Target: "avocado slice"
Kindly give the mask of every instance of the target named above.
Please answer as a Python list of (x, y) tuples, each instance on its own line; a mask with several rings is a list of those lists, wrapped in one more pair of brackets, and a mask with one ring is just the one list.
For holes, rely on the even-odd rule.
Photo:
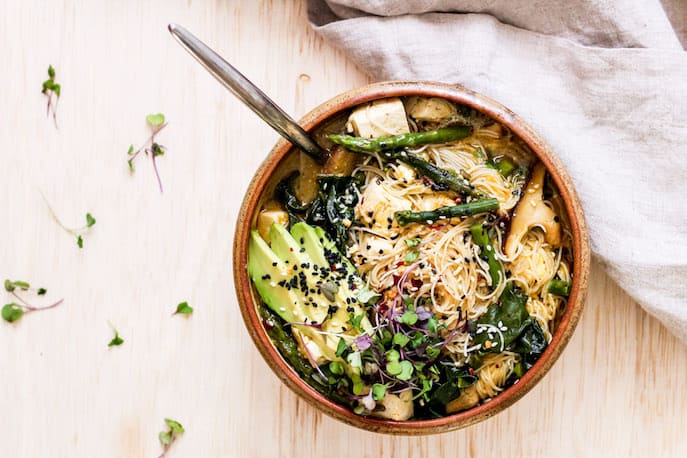
[[(291, 230), (292, 236), (312, 259), (314, 263), (320, 266), (328, 266), (332, 271), (332, 276), (338, 280), (338, 289), (336, 293), (336, 299), (337, 307), (329, 321), (325, 324), (325, 328), (330, 328), (335, 332), (342, 332), (344, 327), (350, 332), (350, 327), (347, 323), (352, 312), (354, 316), (366, 313), (359, 298), (358, 290), (369, 292), (367, 286), (358, 275), (355, 269), (348, 259), (340, 254), (335, 244), (326, 234), (322, 228), (315, 226), (311, 226), (306, 223), (301, 222), (294, 225)], [(361, 328), (366, 331), (371, 331), (372, 327), (366, 315), (361, 321)]]
[[(333, 242), (329, 239), (321, 228), (311, 226), (305, 223), (299, 223), (293, 226), (291, 233), (281, 224), (273, 223), (269, 231), (270, 247), (256, 231), (252, 231), (249, 247), (249, 274), (265, 304), (288, 323), (318, 323), (322, 330), (309, 326), (295, 325), (294, 329), (316, 344), (320, 351), (318, 356), (330, 361), (342, 361), (335, 353), (341, 337), (350, 342), (361, 334), (348, 323), (351, 314), (358, 316), (365, 313), (364, 305), (358, 300), (354, 291), (358, 286), (351, 289), (351, 285), (364, 285), (350, 262), (338, 252)], [(346, 364), (347, 373), (354, 381), (359, 378), (359, 372)], [(361, 321), (362, 330), (371, 331), (372, 327), (365, 315)]]
[[(313, 309), (304, 310), (302, 298), (297, 289), (284, 286), (293, 280), (293, 272), (283, 260), (278, 257), (262, 238), (257, 230), (253, 230), (250, 235), (249, 246), (248, 272), (260, 296), (266, 305), (288, 323), (294, 323), (312, 321), (313, 317), (306, 314)], [(298, 331), (303, 335), (308, 337), (320, 350), (322, 357), (327, 360), (336, 360), (335, 349), (331, 349), (325, 340), (325, 336), (316, 332), (314, 328), (303, 326)]]
[(293, 291), (278, 287), (278, 283), (289, 279), (287, 266), (270, 248), (257, 231), (253, 230), (250, 235), (248, 272), (260, 296), (268, 307), (280, 316), (285, 322), (296, 322), (300, 320), (301, 310), (300, 299)]

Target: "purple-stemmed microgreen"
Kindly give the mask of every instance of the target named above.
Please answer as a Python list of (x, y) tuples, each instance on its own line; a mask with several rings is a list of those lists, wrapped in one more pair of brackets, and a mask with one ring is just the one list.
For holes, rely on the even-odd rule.
[(47, 96), (47, 116), (50, 117), (51, 113), (54, 122), (55, 128), (57, 128), (56, 113), (57, 104), (61, 94), (61, 85), (56, 83), (55, 82), (55, 69), (49, 64), (48, 73), (49, 78), (42, 83), (42, 93)]
[(128, 158), (127, 162), (131, 173), (135, 172), (134, 161), (142, 151), (147, 156), (151, 157), (153, 167), (158, 183), (161, 194), (163, 191), (163, 187), (160, 175), (157, 166), (156, 157), (162, 155), (166, 152), (166, 148), (155, 141), (157, 135), (163, 128), (167, 126), (164, 115), (160, 113), (156, 114), (149, 114), (146, 118), (146, 122), (152, 130), (151, 135), (139, 149), (135, 150), (132, 143), (127, 152)]
[(42, 195), (45, 202), (53, 218), (58, 225), (66, 232), (76, 238), (77, 245), (80, 249), (83, 248), (83, 236), (87, 234), (90, 230), (96, 223), (96, 219), (91, 215), (93, 214), (87, 212), (85, 215), (85, 223), (83, 226), (75, 228), (71, 228), (64, 225), (58, 217), (44, 195)]
[(10, 323), (16, 322), (28, 313), (50, 309), (56, 307), (62, 303), (63, 298), (49, 305), (40, 307), (31, 304), (18, 292), (21, 291), (27, 293), (32, 292), (36, 295), (43, 296), (48, 292), (45, 288), (32, 289), (28, 282), (18, 280), (12, 281), (7, 278), (4, 282), (4, 287), (6, 291), (15, 298), (18, 302), (12, 302), (4, 305), (0, 313), (3, 319)]
[(165, 418), (164, 420), (169, 429), (165, 431), (160, 432), (158, 437), (160, 442), (163, 447), (163, 451), (159, 458), (165, 458), (169, 450), (179, 435), (183, 434), (185, 431), (184, 427), (177, 421), (169, 418)]

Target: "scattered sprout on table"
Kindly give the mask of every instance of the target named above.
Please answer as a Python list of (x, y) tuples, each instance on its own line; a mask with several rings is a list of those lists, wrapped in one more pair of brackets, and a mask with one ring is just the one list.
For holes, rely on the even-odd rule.
[(18, 280), (13, 281), (9, 279), (5, 279), (4, 284), (5, 290), (16, 299), (17, 302), (11, 302), (4, 305), (1, 310), (0, 314), (5, 321), (11, 323), (15, 322), (22, 318), (25, 314), (37, 311), (42, 311), (56, 307), (62, 303), (63, 298), (49, 305), (40, 307), (30, 304), (23, 296), (23, 294), (32, 292), (36, 295), (42, 296), (47, 293), (47, 289), (43, 288), (32, 289), (29, 283), (24, 281)]
[(163, 447), (163, 451), (159, 458), (165, 458), (170, 448), (175, 441), (179, 436), (185, 432), (184, 428), (178, 421), (168, 418), (163, 419), (168, 427), (168, 429), (160, 432), (158, 437), (160, 442)]
[(155, 141), (157, 134), (167, 125), (164, 114), (159, 113), (155, 114), (150, 114), (146, 116), (146, 121), (152, 130), (151, 135), (139, 149), (135, 150), (133, 144), (130, 145), (127, 151), (128, 158), (127, 163), (131, 174), (135, 171), (134, 161), (139, 155), (142, 152), (151, 158), (154, 171), (158, 182), (159, 187), (161, 194), (163, 191), (163, 186), (156, 162), (156, 157), (163, 155), (166, 151), (165, 147)]
[(42, 83), (42, 93), (47, 96), (47, 115), (48, 117), (52, 116), (55, 126), (57, 129), (56, 112), (57, 104), (61, 94), (61, 85), (55, 82), (55, 78), (56, 72), (52, 65), (49, 65), (48, 70), (48, 79)]
[(183, 302), (177, 305), (176, 311), (172, 314), (174, 315), (178, 314), (189, 315), (193, 313), (194, 309), (190, 306), (189, 306), (187, 302)]

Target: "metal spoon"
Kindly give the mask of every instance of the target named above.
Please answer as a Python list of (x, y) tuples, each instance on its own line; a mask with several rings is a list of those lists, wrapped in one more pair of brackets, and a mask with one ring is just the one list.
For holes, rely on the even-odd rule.
[(170, 32), (188, 52), (200, 62), (209, 72), (261, 118), (285, 138), (311, 156), (319, 161), (325, 160), (326, 154), (323, 150), (292, 118), (256, 86), (212, 49), (184, 28), (176, 24), (172, 23), (167, 26)]

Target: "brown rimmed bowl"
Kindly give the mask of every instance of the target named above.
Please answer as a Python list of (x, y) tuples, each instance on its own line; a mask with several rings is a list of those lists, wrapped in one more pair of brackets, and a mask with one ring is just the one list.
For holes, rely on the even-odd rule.
[(582, 312), (588, 285), (590, 265), (590, 253), (588, 233), (582, 208), (572, 182), (560, 161), (548, 145), (518, 116), (497, 102), (460, 86), (421, 81), (392, 81), (373, 84), (348, 91), (322, 104), (304, 116), (299, 123), (308, 132), (335, 116), (359, 104), (388, 97), (411, 96), (439, 97), (474, 108), (507, 127), (527, 145), (533, 153), (545, 166), (562, 197), (569, 220), (573, 243), (573, 282), (567, 305), (561, 316), (551, 342), (533, 367), (515, 384), (509, 387), (488, 402), (459, 413), (436, 419), (403, 421), (394, 421), (358, 415), (326, 398), (304, 382), (282, 357), (272, 343), (264, 328), (258, 312), (259, 297), (251, 284), (247, 270), (248, 243), (250, 231), (255, 225), (257, 214), (264, 199), (263, 193), (269, 191), (272, 176), (292, 148), (291, 144), (282, 139), (275, 146), (255, 174), (250, 183), (242, 204), (234, 238), (233, 263), (235, 286), (241, 312), (249, 333), (264, 359), (279, 378), (292, 390), (310, 404), (325, 413), (350, 425), (374, 432), (415, 435), (439, 433), (466, 427), (497, 414), (525, 395), (548, 371), (557, 359), (570, 339)]

